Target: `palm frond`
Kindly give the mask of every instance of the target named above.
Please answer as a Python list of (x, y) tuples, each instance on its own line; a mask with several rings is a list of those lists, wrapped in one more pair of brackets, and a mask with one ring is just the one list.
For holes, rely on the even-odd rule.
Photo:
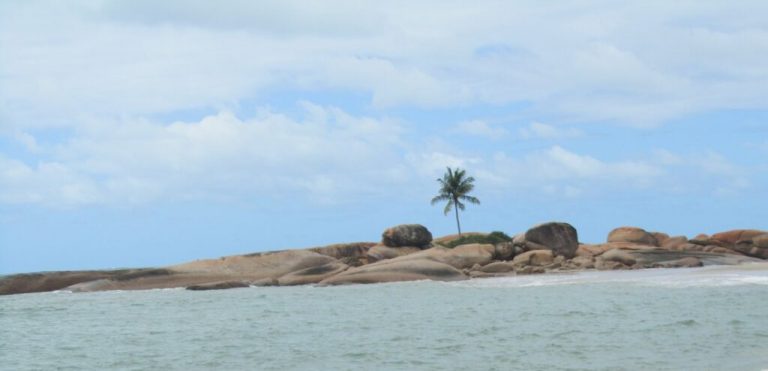
[(444, 209), (444, 215), (447, 215), (452, 209), (453, 205), (453, 201), (451, 199), (446, 205)]
[(471, 196), (462, 195), (458, 197), (461, 200), (466, 201), (473, 204), (480, 204), (480, 200), (475, 197)]
[(444, 194), (440, 194), (440, 195), (434, 197), (431, 201), (431, 205), (434, 205), (439, 202), (442, 201), (450, 200), (450, 198), (448, 195)]

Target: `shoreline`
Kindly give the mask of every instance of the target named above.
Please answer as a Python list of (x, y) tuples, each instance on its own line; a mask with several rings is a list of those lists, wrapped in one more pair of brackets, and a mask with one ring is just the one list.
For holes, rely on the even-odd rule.
[(303, 249), (273, 251), (199, 260), (165, 267), (109, 270), (61, 271), (16, 274), (0, 276), (0, 295), (58, 291), (78, 292), (180, 288), (195, 290), (227, 289), (252, 286), (339, 285), (428, 280), (443, 281), (462, 281), (474, 279), (531, 275), (664, 268), (708, 267), (719, 269), (768, 270), (768, 232), (757, 230), (736, 230), (687, 238), (683, 236), (672, 237), (658, 232), (648, 232), (638, 227), (619, 227), (610, 232), (604, 244), (584, 244), (579, 242), (577, 232), (570, 224), (551, 222), (535, 226), (512, 238), (500, 232), (487, 233), (467, 233), (461, 236), (452, 235), (434, 239), (426, 227), (415, 224), (394, 226), (384, 231), (381, 242), (358, 242)]

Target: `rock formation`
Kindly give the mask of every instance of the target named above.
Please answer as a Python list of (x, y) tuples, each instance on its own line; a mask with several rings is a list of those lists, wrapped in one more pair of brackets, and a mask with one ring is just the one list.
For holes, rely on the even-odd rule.
[(524, 251), (537, 250), (551, 250), (553, 254), (563, 256), (566, 258), (571, 258), (575, 256), (576, 249), (578, 248), (578, 237), (576, 229), (572, 225), (565, 223), (551, 222), (538, 225), (525, 232), (525, 234), (516, 236), (514, 244), (522, 247)]
[(432, 241), (432, 234), (427, 228), (419, 224), (405, 224), (392, 227), (385, 230), (382, 235), (382, 244), (389, 247), (406, 247), (410, 246), (426, 248)]
[[(100, 271), (43, 272), (0, 277), (0, 295), (59, 290), (67, 290), (75, 292), (185, 287), (191, 290), (212, 290), (252, 286), (331, 285), (422, 280), (453, 281), (473, 278), (574, 271), (589, 269), (606, 270), (697, 267), (704, 265), (729, 265), (765, 261), (768, 257), (768, 232), (759, 230), (733, 230), (708, 235), (702, 234), (689, 239), (684, 236), (671, 236), (660, 232), (649, 232), (639, 227), (619, 227), (610, 232), (604, 244), (579, 244), (576, 229), (569, 224), (552, 222), (538, 225), (516, 236), (512, 242), (474, 243), (448, 248), (441, 244), (456, 240), (459, 236), (448, 236), (432, 241), (432, 234), (426, 227), (416, 224), (394, 226), (383, 231), (381, 243), (363, 242), (331, 245), (300, 250), (286, 250), (224, 257), (217, 259), (200, 260), (158, 269), (129, 269)], [(488, 234), (472, 233), (473, 240), (482, 241)]]

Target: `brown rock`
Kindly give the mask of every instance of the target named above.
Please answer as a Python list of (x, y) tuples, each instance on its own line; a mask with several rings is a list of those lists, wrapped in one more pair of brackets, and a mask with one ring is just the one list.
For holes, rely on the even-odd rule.
[(622, 270), (629, 269), (630, 267), (620, 262), (616, 261), (610, 261), (598, 258), (595, 262), (595, 268), (599, 270)]
[(654, 246), (658, 246), (658, 241), (652, 234), (640, 228), (634, 227), (620, 227), (611, 231), (608, 236), (607, 242), (625, 242), (634, 243), (642, 245)]
[(147, 268), (143, 269), (128, 269), (97, 271), (69, 271), (29, 273), (11, 275), (0, 278), (0, 295), (53, 291), (64, 289), (76, 284), (101, 280), (113, 279), (120, 282), (145, 277), (153, 277), (168, 276), (174, 274), (172, 270), (164, 269)]
[(382, 235), (382, 244), (391, 247), (402, 247), (406, 246), (427, 247), (432, 241), (432, 234), (427, 228), (419, 224), (405, 224), (392, 227), (385, 230)]
[(572, 265), (573, 265), (578, 268), (586, 269), (590, 269), (594, 268), (594, 258), (590, 256), (577, 256), (570, 260)]
[(308, 250), (319, 254), (328, 256), (339, 259), (350, 257), (364, 257), (368, 252), (370, 248), (376, 245), (376, 243), (370, 242), (357, 242), (355, 243), (334, 244), (326, 246), (307, 249)]
[(398, 261), (426, 259), (450, 265), (458, 269), (470, 268), (476, 264), (485, 265), (492, 261), (495, 251), (494, 246), (489, 244), (469, 244), (458, 246), (452, 249), (440, 247), (435, 247), (416, 253), (392, 259), (390, 261)]
[(751, 241), (738, 241), (740, 242), (734, 245), (734, 250), (735, 250), (745, 255), (762, 259), (768, 259), (768, 249), (756, 245)]
[(447, 264), (425, 259), (399, 260), (402, 258), (395, 258), (364, 266), (350, 269), (334, 276), (328, 278), (320, 282), (320, 285), (360, 284), (404, 281), (425, 280), (452, 281), (468, 279), (461, 271)]
[(657, 248), (658, 249), (624, 250), (629, 254), (639, 263), (645, 266), (651, 266), (677, 260), (688, 257), (694, 257), (700, 260), (703, 265), (734, 265), (749, 262), (760, 262), (761, 260), (741, 255), (725, 253), (690, 251), (685, 251), (669, 250)]
[(629, 253), (625, 250), (619, 249), (611, 249), (600, 255), (601, 259), (605, 261), (612, 261), (621, 263), (627, 266), (631, 266), (636, 264), (636, 259)]
[(576, 257), (582, 256), (587, 257), (598, 255), (606, 251), (603, 247), (603, 245), (581, 244), (577, 249), (575, 253)]
[(273, 278), (265, 278), (257, 280), (251, 282), (250, 284), (251, 286), (260, 287), (278, 286), (279, 284), (277, 280)]
[(707, 252), (727, 254), (744, 255), (737, 251), (727, 248), (715, 245), (706, 245), (687, 243), (679, 246), (673, 250), (686, 251), (690, 251)]
[[(493, 257), (495, 253), (495, 246), (488, 244), (467, 244), (450, 249), (442, 247), (435, 247), (418, 252), (350, 269), (338, 275), (320, 282), (329, 284), (346, 283), (370, 283), (377, 282), (402, 281), (426, 279), (443, 280), (453, 280), (466, 278), (460, 270), (469, 269), (476, 265), (483, 266), (493, 261)], [(447, 272), (441, 267), (445, 265), (453, 269)], [(425, 263), (421, 263), (425, 261), (435, 263), (439, 265)], [(413, 261), (413, 264), (406, 264)], [(455, 275), (456, 271), (460, 276)]]
[(348, 269), (350, 267), (345, 264), (338, 262), (332, 262), (316, 267), (312, 267), (289, 273), (281, 277), (277, 281), (280, 286), (288, 286), (310, 284), (318, 283), (325, 279), (340, 273)]
[[(573, 258), (578, 247), (578, 237), (576, 229), (569, 224), (565, 223), (550, 222), (538, 225), (526, 231), (524, 237), (525, 245), (533, 247), (542, 246), (550, 250), (556, 255), (561, 255), (567, 258)], [(529, 248), (530, 251), (535, 248)]]
[(710, 239), (711, 239), (712, 243), (720, 246), (732, 248), (735, 245), (740, 241), (751, 241), (755, 237), (768, 233), (768, 232), (759, 230), (747, 230), (741, 229), (739, 230), (735, 230), (717, 233), (712, 235)]
[(481, 267), (479, 270), (485, 273), (505, 273), (510, 272), (514, 270), (514, 265), (510, 262), (494, 262)]
[(652, 236), (656, 239), (657, 243), (657, 246), (661, 246), (671, 237), (667, 234), (662, 232), (651, 232)]
[(494, 260), (508, 260), (512, 258), (516, 255), (515, 247), (512, 242), (503, 242), (494, 245)]
[(661, 243), (661, 247), (666, 249), (675, 250), (680, 249), (681, 246), (685, 245), (688, 241), (688, 239), (684, 236), (674, 236), (676, 237), (671, 237), (667, 239), (663, 242)]
[(372, 263), (383, 260), (391, 259), (415, 253), (422, 251), (422, 249), (418, 247), (399, 247), (395, 248), (382, 245), (376, 245), (368, 250), (367, 255), (368, 261)]
[(245, 279), (254, 280), (270, 277), (277, 278), (291, 272), (307, 268), (321, 266), (328, 263), (337, 261), (334, 258), (307, 250), (287, 250), (285, 251), (269, 252), (244, 255), (229, 256), (217, 259), (200, 260), (169, 267), (173, 271), (185, 273), (224, 274), (235, 276), (241, 276)]
[(415, 259), (428, 259), (450, 265), (458, 269), (471, 268), (474, 264), (478, 264), (482, 266), (492, 262), (495, 253), (495, 249), (494, 245), (488, 244), (468, 244), (458, 246), (452, 249), (435, 247), (418, 253), (405, 256), (396, 259), (400, 260)]
[(699, 258), (691, 256), (692, 257), (686, 257), (679, 259), (660, 263), (660, 267), (671, 268), (677, 268), (696, 267), (700, 267), (704, 265)]
[(752, 238), (752, 244), (757, 247), (763, 249), (768, 249), (768, 234), (762, 234)]
[(711, 245), (712, 243), (709, 236), (705, 234), (698, 234), (693, 238), (688, 241), (689, 243), (699, 245), (705, 246), (707, 245)]
[(526, 252), (517, 256), (513, 259), (512, 264), (517, 267), (524, 266), (542, 266), (550, 264), (553, 262), (553, 252), (550, 250), (536, 250), (532, 251)]

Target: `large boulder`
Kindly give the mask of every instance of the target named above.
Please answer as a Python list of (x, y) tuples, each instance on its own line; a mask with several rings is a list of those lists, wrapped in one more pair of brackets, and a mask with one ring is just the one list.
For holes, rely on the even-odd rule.
[(755, 237), (768, 233), (767, 231), (744, 229), (716, 233), (712, 235), (709, 240), (713, 244), (725, 247), (732, 248), (738, 243), (742, 241), (751, 241)]
[(365, 284), (374, 283), (423, 280), (450, 281), (464, 280), (468, 278), (461, 271), (447, 264), (427, 259), (420, 259), (406, 260), (392, 259), (368, 265), (354, 268), (328, 278), (320, 282), (320, 285)]
[(320, 266), (307, 268), (297, 271), (289, 273), (277, 279), (278, 284), (281, 286), (286, 286), (310, 284), (318, 283), (325, 279), (333, 276), (346, 270), (350, 267), (340, 262), (331, 262)]
[(626, 242), (652, 246), (658, 246), (659, 244), (657, 238), (652, 234), (641, 228), (633, 227), (620, 227), (612, 230), (607, 237), (607, 242)]
[(529, 247), (529, 250), (535, 250), (542, 246), (551, 251), (556, 255), (564, 256), (566, 258), (573, 258), (578, 247), (578, 237), (576, 229), (568, 223), (551, 222), (538, 225), (526, 231), (523, 237), (525, 245)]
[(382, 235), (382, 244), (391, 247), (405, 247), (409, 246), (422, 247), (427, 247), (432, 241), (432, 234), (427, 228), (419, 224), (406, 224), (387, 228)]
[(712, 235), (710, 239), (711, 243), (731, 249), (748, 256), (764, 259), (768, 259), (768, 232), (759, 230), (733, 230)]

